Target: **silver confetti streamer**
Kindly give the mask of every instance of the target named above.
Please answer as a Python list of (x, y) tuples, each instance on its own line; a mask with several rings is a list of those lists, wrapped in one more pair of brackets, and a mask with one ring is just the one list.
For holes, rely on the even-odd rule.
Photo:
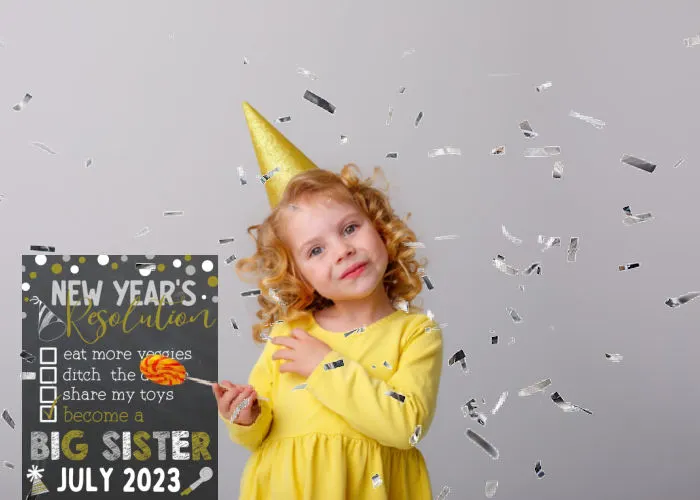
[(386, 126), (390, 126), (391, 122), (392, 122), (393, 113), (393, 109), (390, 105), (389, 107), (388, 116), (386, 122)]
[(649, 162), (643, 159), (627, 154), (623, 154), (621, 158), (621, 163), (629, 165), (645, 171), (651, 173), (656, 169), (656, 165)]
[(404, 58), (415, 53), (416, 48), (411, 48), (409, 49), (403, 51), (401, 58)]
[(341, 135), (340, 138), (340, 143), (343, 144), (347, 144), (349, 139), (348, 138), (347, 136), (343, 135)]
[(535, 466), (535, 471), (538, 477), (540, 478), (544, 477), (545, 473), (540, 469), (542, 469), (541, 465), (541, 461), (538, 460)]
[(238, 325), (236, 321), (232, 316), (230, 319), (230, 321), (231, 325), (234, 330), (238, 330)]
[(603, 129), (606, 125), (604, 121), (594, 118), (589, 116), (583, 115), (575, 111), (571, 110), (569, 114), (570, 118), (571, 117), (577, 118), (593, 126), (598, 129)]
[(525, 121), (520, 122), (519, 127), (521, 131), (527, 138), (533, 138), (538, 136), (539, 134), (532, 130), (531, 125), (530, 125), (528, 120), (523, 120)]
[(605, 353), (605, 357), (612, 362), (618, 363), (622, 361), (623, 359), (623, 355), (615, 353)]
[(243, 59), (243, 64), (248, 66), (249, 62), (248, 58), (244, 56)]
[(314, 104), (328, 112), (332, 114), (335, 112), (336, 107), (321, 97), (308, 90), (306, 90), (303, 97), (308, 101)]
[(496, 480), (487, 480), (485, 486), (485, 496), (488, 498), (492, 498), (495, 496), (498, 486), (498, 481)]
[(231, 255), (225, 259), (225, 265), (228, 265), (235, 261), (237, 257), (235, 256), (237, 255), (233, 254)]
[(55, 247), (53, 246), (33, 245), (30, 245), (30, 251), (45, 252), (55, 252)]
[(592, 412), (580, 406), (566, 401), (560, 396), (558, 392), (554, 392), (551, 396), (552, 401), (561, 409), (566, 412), (571, 412), (582, 411), (592, 415)]
[(437, 148), (430, 150), (428, 154), (429, 158), (434, 158), (439, 156), (454, 155), (461, 155), (461, 149), (456, 147), (447, 146), (445, 147)]
[(344, 361), (341, 359), (328, 363), (326, 363), (322, 366), (324, 366), (324, 370), (326, 371), (342, 367), (344, 366)]
[(446, 240), (450, 240), (457, 239), (460, 237), (457, 235), (445, 235), (441, 236), (437, 236), (433, 238), (437, 241)]
[(563, 171), (564, 165), (561, 161), (557, 161), (554, 163), (552, 175), (554, 179), (561, 179), (563, 175)]
[(396, 152), (388, 152), (385, 157), (388, 158), (397, 159), (398, 157), (398, 153)]
[(550, 88), (551, 88), (552, 84), (552, 82), (551, 81), (547, 81), (537, 86), (536, 87), (537, 92), (541, 92)]
[(685, 43), (686, 48), (689, 48), (695, 46), (700, 45), (700, 34), (698, 34), (691, 37), (685, 38), (683, 40), (684, 45)]
[(245, 171), (242, 166), (238, 166), (237, 169), (240, 185), (243, 186), (247, 184), (246, 175)]
[(673, 308), (678, 307), (685, 304), (690, 301), (700, 296), (700, 292), (694, 291), (682, 295), (678, 297), (674, 297), (668, 298), (665, 302), (666, 305)]
[(87, 168), (91, 167), (93, 163), (93, 162), (92, 158), (87, 158), (84, 163), (84, 167)]
[(20, 351), (20, 357), (25, 361), (31, 363), (35, 362), (36, 356), (32, 354), (25, 350)]
[(398, 90), (398, 93), (401, 95), (405, 94), (406, 90), (406, 87), (402, 86), (400, 86)]
[(631, 263), (629, 264), (623, 264), (618, 266), (618, 270), (621, 271), (633, 269), (637, 268), (641, 265), (638, 263)]
[(307, 386), (307, 384), (305, 383), (303, 383), (296, 386), (292, 389), (294, 391), (298, 390), (302, 390), (306, 388)]
[(505, 155), (506, 151), (506, 147), (505, 145), (501, 145), (491, 150), (491, 155)]
[(418, 442), (419, 442), (422, 435), (422, 427), (421, 425), (417, 425), (415, 429), (413, 434), (410, 436), (409, 440), (409, 444), (412, 446), (416, 446)]
[(520, 390), (518, 395), (522, 397), (530, 396), (542, 391), (551, 384), (551, 379), (548, 378), (535, 383)]
[(561, 241), (559, 237), (546, 237), (542, 235), (538, 235), (538, 244), (544, 244), (545, 246), (541, 251), (543, 252), (553, 247), (561, 245)]
[(450, 489), (448, 486), (443, 486), (443, 487), (438, 495), (435, 500), (443, 500), (447, 497), (451, 490)]
[(252, 296), (256, 296), (261, 294), (261, 290), (259, 289), (253, 289), (247, 291), (241, 292), (241, 296), (244, 297)]
[(32, 97), (33, 96), (28, 93), (26, 93), (22, 100), (13, 106), (12, 109), (15, 111), (21, 111), (29, 102), (32, 98)]
[(373, 474), (371, 478), (373, 487), (376, 488), (380, 487), (383, 483), (383, 482), (379, 474)]
[(423, 113), (424, 112), (420, 111), (417, 116), (414, 122), (414, 127), (416, 127), (417, 128), (419, 124), (423, 117)]
[(510, 265), (505, 262), (505, 258), (501, 255), (497, 255), (492, 261), (492, 265), (505, 274), (511, 276), (515, 276), (519, 274), (520, 270)]
[(476, 401), (473, 397), (463, 405), (462, 410), (464, 417), (466, 418), (468, 417), (476, 421), (483, 426), (486, 424), (487, 418), (484, 414), (477, 411), (477, 406)]
[(561, 154), (561, 148), (558, 146), (547, 146), (545, 147), (526, 148), (523, 154), (526, 157), (548, 157), (557, 155)]
[(9, 426), (13, 429), (15, 428), (15, 423), (8, 410), (4, 408), (2, 415), (2, 417)]
[(425, 248), (425, 244), (421, 242), (403, 242), (402, 245), (405, 246), (415, 248)]
[(403, 395), (394, 391), (388, 391), (384, 394), (391, 397), (402, 403), (406, 402), (405, 401), (405, 395)]
[(365, 327), (363, 326), (358, 328), (357, 328), (344, 333), (344, 337), (346, 338), (356, 333), (362, 333), (365, 331)]
[(466, 355), (462, 349), (461, 349), (448, 359), (448, 366), (452, 366), (456, 363), (459, 363), (461, 367), (464, 374), (469, 374), (469, 369), (466, 362)]
[(510, 307), (509, 306), (506, 310), (509, 316), (513, 321), (516, 324), (523, 322), (522, 318), (514, 308)]
[(263, 185), (269, 180), (277, 173), (280, 171), (280, 167), (276, 167), (270, 171), (262, 176), (256, 175), (256, 179), (257, 177)]
[(52, 155), (58, 154), (46, 145), (40, 142), (35, 141), (30, 143), (32, 145)]
[(383, 366), (386, 368), (391, 370), (392, 368), (391, 364), (387, 361), (386, 360), (383, 362)]
[(502, 232), (505, 237), (512, 243), (517, 246), (522, 244), (523, 240), (511, 234), (503, 224), (502, 227)]
[(505, 402), (507, 397), (508, 397), (508, 391), (504, 391), (500, 396), (497, 403), (491, 411), (492, 415), (496, 415), (494, 414), (502, 407)]
[(677, 168), (678, 167), (686, 161), (685, 158), (681, 158), (673, 167), (673, 168)]
[(497, 460), (499, 457), (499, 453), (498, 449), (493, 446), (482, 437), (471, 429), (467, 429), (465, 432), (466, 436), (474, 443), (486, 452), (493, 460)]
[(285, 116), (275, 119), (275, 123), (285, 123), (291, 121), (291, 116)]
[(163, 214), (164, 217), (175, 216), (182, 216), (184, 215), (184, 211), (180, 210), (173, 210), (171, 211), (164, 211)]
[(235, 238), (233, 237), (226, 237), (228, 238), (223, 238), (218, 240), (219, 244), (223, 245), (226, 244), (231, 243), (235, 241)]
[(538, 275), (541, 275), (541, 263), (537, 262), (530, 264), (530, 266), (521, 274), (528, 276), (534, 271), (536, 270)]
[(317, 75), (316, 75), (310, 71), (305, 69), (301, 67), (297, 67), (297, 74), (301, 75), (315, 81), (316, 80), (318, 79)]
[(21, 372), (21, 380), (36, 380), (36, 372), (28, 372), (25, 371)]
[(8, 468), (10, 469), (14, 469), (15, 467), (15, 465), (11, 462), (7, 461), (3, 461), (3, 465)]
[(579, 237), (571, 237), (570, 239), (569, 246), (567, 252), (567, 262), (572, 263), (576, 261), (576, 256), (578, 248)]
[(149, 233), (150, 233), (150, 228), (147, 226), (146, 226), (140, 230), (135, 236), (135, 238), (138, 238), (144, 236)]

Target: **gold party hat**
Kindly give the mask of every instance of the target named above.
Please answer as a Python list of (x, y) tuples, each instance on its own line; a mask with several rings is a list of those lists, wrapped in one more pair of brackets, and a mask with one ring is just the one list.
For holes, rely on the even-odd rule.
[[(250, 133), (255, 152), (259, 165), (260, 171), (263, 176), (270, 175), (269, 179), (264, 183), (271, 208), (275, 207), (280, 201), (287, 185), (292, 178), (299, 173), (318, 167), (287, 139), (256, 110), (246, 102), (243, 102), (243, 109)], [(270, 173), (276, 168), (280, 168), (275, 173)]]

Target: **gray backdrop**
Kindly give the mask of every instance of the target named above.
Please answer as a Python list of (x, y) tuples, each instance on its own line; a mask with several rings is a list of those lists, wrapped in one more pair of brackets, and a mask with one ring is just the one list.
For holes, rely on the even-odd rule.
[[(444, 327), (446, 357), (464, 348), (471, 373), (446, 365), (433, 427), (420, 446), (428, 461), (435, 496), (447, 484), (451, 498), (483, 498), (485, 480), (499, 480), (496, 498), (579, 499), (690, 499), (698, 496), (698, 366), (696, 359), (700, 299), (673, 310), (663, 301), (700, 288), (697, 264), (697, 154), (700, 45), (687, 48), (682, 40), (700, 33), (700, 4), (693, 1), (532, 1), (174, 2), (26, 2), (0, 1), (0, 190), (2, 338), (2, 404), (20, 422), (20, 255), (32, 245), (54, 245), (61, 254), (209, 253), (245, 255), (254, 250), (244, 228), (261, 220), (268, 207), (240, 104), (246, 99), (270, 120), (291, 115), (279, 128), (320, 166), (336, 171), (353, 160), (369, 175), (374, 165), (385, 167), (395, 210), (411, 213), (435, 287), (421, 296)], [(231, 272), (220, 272), (220, 377), (243, 383), (260, 351), (249, 338), (255, 301), (239, 296), (247, 287)], [(220, 424), (220, 498), (236, 498), (247, 451), (228, 442)], [(0, 458), (20, 465), (21, 432), (2, 423)], [(521, 278), (501, 274), (490, 262), (498, 253), (519, 269), (541, 260), (543, 274)], [(1, 468), (0, 498), (18, 498), (25, 470)], [(464, 436), (470, 426), (501, 450), (495, 462)], [(474, 396), (489, 419), (484, 427), (463, 415), (460, 407)], [(594, 412), (564, 413), (548, 398), (555, 389), (566, 399)], [(560, 157), (523, 158), (525, 147), (560, 145)], [(658, 164), (653, 174), (619, 162), (625, 152)], [(333, 115), (302, 99), (307, 88), (338, 106)], [(542, 394), (519, 398), (517, 390), (547, 377), (553, 382)], [(633, 213), (653, 212), (654, 220), (626, 227), (622, 221), (627, 204)], [(428, 158), (428, 150), (445, 146), (460, 147), (463, 155)], [(576, 263), (566, 262), (566, 250), (570, 236), (580, 237)], [(542, 252), (537, 235), (561, 237), (561, 246)], [(568, 114), (573, 110), (606, 122), (602, 130)], [(540, 136), (527, 140), (518, 127), (526, 119)], [(501, 224), (524, 242), (518, 247), (502, 236)], [(27, 92), (34, 97), (19, 113), (11, 109)], [(489, 411), (506, 389), (509, 397), (495, 416)], [(562, 179), (551, 176), (555, 159), (565, 163)], [(513, 306), (525, 320), (515, 325), (505, 310)], [(244, 166), (249, 184), (240, 186), (236, 167)], [(164, 218), (163, 210), (185, 210), (182, 217)], [(317, 81), (296, 73), (299, 66), (317, 74)], [(505, 156), (490, 156), (491, 148), (506, 144)], [(623, 354), (622, 363), (610, 363), (605, 352)], [(637, 262), (638, 268), (618, 272), (617, 265)], [(541, 480), (533, 470), (539, 459), (546, 474)], [(232, 316), (239, 322), (238, 336), (226, 321)], [(542, 93), (534, 88), (547, 80), (554, 84)], [(231, 236), (237, 241), (221, 247), (217, 239)], [(418, 128), (413, 125), (419, 110), (425, 114)], [(490, 329), (501, 338), (492, 346)], [(31, 144), (44, 143), (55, 155)], [(457, 240), (434, 240), (452, 233)], [(135, 237), (147, 225), (151, 233)]]

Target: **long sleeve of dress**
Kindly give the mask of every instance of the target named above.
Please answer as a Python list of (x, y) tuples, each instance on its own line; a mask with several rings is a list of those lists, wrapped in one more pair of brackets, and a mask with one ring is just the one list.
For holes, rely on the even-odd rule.
[(273, 402), (272, 398), (273, 370), (271, 356), (272, 345), (268, 342), (259, 358), (255, 364), (250, 374), (248, 383), (256, 390), (261, 411), (255, 422), (248, 426), (231, 423), (219, 413), (219, 417), (226, 425), (230, 439), (235, 443), (239, 444), (251, 451), (255, 451), (261, 444), (269, 432), (273, 417)]
[[(410, 439), (418, 425), (422, 425), (422, 438), (427, 433), (434, 416), (440, 379), (442, 371), (443, 352), (442, 333), (429, 318), (418, 323), (402, 344), (397, 370), (386, 382), (372, 376), (361, 364), (334, 351), (330, 352), (307, 378), (307, 390), (322, 404), (342, 417), (353, 428), (383, 445), (401, 449), (411, 449)], [(326, 365), (340, 361), (344, 362), (342, 366), (334, 368)], [(403, 403), (389, 393), (397, 393), (399, 398), (404, 397)]]

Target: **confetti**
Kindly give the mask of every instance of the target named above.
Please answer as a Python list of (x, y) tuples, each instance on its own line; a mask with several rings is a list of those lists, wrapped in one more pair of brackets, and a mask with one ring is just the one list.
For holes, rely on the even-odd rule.
[(606, 124), (603, 121), (589, 116), (583, 115), (575, 111), (571, 110), (569, 114), (570, 118), (571, 117), (577, 118), (593, 126), (598, 129), (604, 128)]
[(256, 178), (260, 180), (260, 181), (263, 185), (268, 181), (277, 173), (280, 171), (280, 167), (276, 167), (270, 171), (262, 176), (256, 175)]
[(32, 245), (31, 245), (30, 247), (30, 251), (45, 252), (55, 252), (55, 247), (53, 246)]
[(560, 396), (558, 392), (554, 392), (551, 396), (552, 401), (561, 409), (566, 412), (584, 411), (585, 412), (592, 415), (592, 412), (582, 407), (569, 402), (564, 401), (562, 397)]
[(505, 262), (505, 258), (499, 254), (492, 260), (492, 265), (505, 274), (511, 276), (515, 276), (519, 274), (520, 270), (510, 265)]
[(424, 112), (420, 111), (417, 116), (414, 122), (414, 127), (416, 127), (417, 128), (419, 124), (423, 117), (423, 113)]
[(522, 274), (528, 276), (534, 271), (536, 270), (538, 275), (541, 275), (541, 263), (537, 262), (533, 262)]
[(2, 417), (11, 428), (14, 429), (15, 427), (15, 423), (13, 419), (9, 413), (7, 409), (3, 409)]
[(533, 138), (538, 136), (539, 134), (533, 131), (533, 130), (530, 125), (528, 120), (523, 120), (525, 121), (520, 122), (519, 126), (521, 131), (527, 138)]
[(686, 48), (689, 48), (698, 45), (700, 45), (700, 34), (698, 34), (691, 37), (685, 38), (683, 40), (684, 45), (685, 43)]
[(23, 349), (20, 353), (20, 357), (25, 361), (31, 363), (35, 362), (36, 356), (30, 353)]
[(21, 372), (21, 380), (36, 380), (36, 372), (28, 372), (25, 371)]
[(519, 391), (518, 395), (522, 397), (529, 396), (533, 395), (544, 390), (547, 386), (551, 385), (551, 379), (545, 379), (536, 383), (524, 388)]
[(365, 331), (365, 327), (360, 327), (355, 329), (354, 329), (344, 333), (344, 337), (346, 338), (356, 333), (362, 333)]
[(686, 161), (683, 157), (682, 159), (677, 162), (674, 166), (673, 168), (677, 168), (678, 167)]
[(433, 290), (434, 287), (430, 278), (425, 272), (423, 269), (419, 268), (418, 273), (421, 278), (424, 282), (428, 290)]
[(150, 273), (151, 272), (155, 270), (156, 270), (156, 264), (154, 263), (136, 263), (135, 265), (135, 269), (141, 271), (146, 271)]
[(3, 465), (8, 468), (10, 469), (14, 469), (15, 467), (16, 466), (12, 463), (8, 461), (3, 461)]
[(505, 155), (506, 151), (506, 146), (504, 145), (502, 145), (492, 149), (490, 154), (493, 155)]
[(306, 388), (307, 386), (307, 384), (305, 383), (303, 383), (296, 386), (292, 389), (294, 391), (298, 390), (302, 390)]
[(182, 216), (184, 215), (184, 211), (180, 210), (174, 210), (172, 211), (164, 211), (163, 214), (164, 217), (173, 216)]
[(459, 236), (457, 235), (445, 235), (441, 236), (437, 236), (433, 238), (437, 241), (444, 240), (451, 240), (459, 238)]
[(405, 94), (406, 90), (406, 87), (402, 86), (400, 86), (398, 90), (398, 93), (402, 95)]
[(466, 436), (474, 443), (484, 450), (491, 458), (495, 460), (499, 458), (499, 451), (494, 446), (489, 443), (482, 437), (471, 429), (467, 429), (465, 432)]
[(398, 153), (396, 152), (388, 152), (385, 157), (388, 158), (397, 159), (398, 155)]
[(509, 306), (506, 310), (508, 314), (511, 318), (515, 324), (518, 324), (524, 321), (522, 318), (514, 308), (510, 307)]
[(553, 247), (561, 245), (561, 241), (559, 237), (547, 237), (543, 235), (538, 235), (538, 244), (544, 244), (545, 246), (541, 251), (543, 252)]
[(32, 145), (50, 154), (54, 155), (57, 153), (43, 143), (34, 141), (34, 142), (29, 143)]
[(409, 444), (412, 446), (416, 446), (420, 439), (422, 434), (422, 427), (421, 425), (417, 425), (413, 433), (410, 437), (409, 440)]
[(622, 361), (623, 359), (623, 355), (615, 353), (605, 353), (605, 357), (611, 361), (611, 362), (618, 363)]
[(558, 146), (547, 146), (545, 147), (526, 148), (523, 154), (526, 157), (548, 157), (558, 155), (561, 153), (561, 148)]
[(502, 234), (512, 243), (517, 246), (522, 244), (523, 240), (509, 233), (509, 232), (505, 226), (506, 225), (502, 225)]
[(343, 144), (347, 144), (349, 140), (347, 136), (343, 135), (341, 135), (340, 138), (340, 143)]
[(494, 345), (498, 343), (498, 336), (496, 335), (491, 337), (491, 344)]
[(239, 180), (241, 186), (245, 186), (247, 184), (246, 175), (245, 171), (242, 166), (238, 166), (237, 169)]
[(552, 83), (551, 81), (547, 81), (535, 87), (538, 93), (548, 89), (552, 87)]
[(650, 212), (638, 214), (632, 214), (631, 210), (629, 206), (624, 206), (623, 210), (626, 215), (622, 222), (626, 225), (630, 225), (648, 221), (649, 220), (653, 219), (653, 215)]
[(241, 292), (241, 296), (245, 297), (252, 296), (256, 296), (261, 294), (261, 290), (259, 289), (253, 289), (247, 291)]
[(654, 172), (656, 165), (649, 162), (643, 159), (633, 156), (627, 154), (623, 154), (620, 161), (625, 164), (635, 167), (650, 173)]
[(554, 164), (552, 174), (553, 178), (557, 179), (561, 179), (563, 175), (563, 171), (564, 165), (561, 161), (556, 161)]
[(245, 65), (249, 64), (249, 62), (248, 58), (244, 56), (243, 59), (243, 64)]
[(389, 107), (388, 116), (386, 122), (386, 126), (390, 126), (393, 116), (393, 109), (390, 105)]
[(382, 480), (379, 474), (373, 474), (371, 478), (373, 487), (376, 488), (377, 488), (383, 484)]
[(344, 366), (344, 362), (343, 359), (341, 359), (329, 363), (325, 363), (324, 366), (324, 370), (326, 371), (342, 367)]
[(488, 498), (492, 498), (495, 496), (498, 486), (498, 481), (496, 480), (487, 480), (485, 486), (485, 496)]
[(578, 248), (579, 237), (571, 237), (570, 239), (569, 246), (567, 250), (567, 262), (572, 263), (576, 261), (576, 256)]
[(291, 121), (291, 116), (285, 116), (275, 119), (275, 123), (285, 123)]
[(438, 495), (435, 500), (444, 500), (450, 492), (450, 488), (447, 486), (443, 486), (443, 487)]
[(425, 248), (425, 244), (421, 242), (403, 242), (402, 244), (405, 246), (415, 248)]
[(231, 243), (235, 241), (235, 238), (233, 237), (229, 237), (225, 238), (222, 238), (218, 240), (219, 244), (223, 245), (226, 244)]
[(150, 233), (150, 228), (147, 226), (146, 226), (140, 230), (135, 236), (137, 238), (144, 236), (149, 233)]
[(301, 67), (297, 67), (297, 74), (301, 75), (308, 78), (312, 80), (316, 80), (318, 79), (317, 75), (316, 75), (310, 71), (305, 69)]
[(303, 98), (310, 102), (327, 111), (332, 114), (335, 112), (336, 107), (324, 99), (310, 91), (306, 90)]
[(229, 319), (231, 320), (230, 321), (231, 325), (232, 326), (234, 330), (238, 330), (238, 325), (235, 319), (233, 317)]
[(237, 257), (235, 256), (237, 255), (233, 254), (231, 255), (225, 259), (225, 265), (228, 265), (235, 261)]
[(504, 391), (500, 396), (497, 403), (491, 411), (492, 415), (493, 415), (502, 407), (505, 402), (507, 397), (508, 397), (508, 391)]
[(388, 369), (392, 369), (391, 364), (387, 362), (389, 361), (384, 361), (383, 364), (384, 367)]
[(544, 477), (545, 473), (540, 469), (542, 469), (541, 465), (541, 461), (538, 460), (535, 466), (535, 471), (538, 477), (540, 478)]
[(407, 313), (408, 313), (408, 302), (404, 299), (396, 299), (393, 304), (395, 308), (401, 309), (403, 311)]
[(406, 402), (405, 401), (405, 395), (400, 394), (394, 391), (388, 391), (384, 394), (393, 398), (402, 403)]
[(483, 426), (486, 423), (487, 417), (481, 413), (477, 411), (476, 400), (473, 398), (468, 401), (462, 407), (462, 411), (465, 418), (469, 417), (476, 421)]
[(618, 265), (618, 270), (620, 271), (638, 268), (641, 265), (638, 263), (632, 263), (628, 264)]
[(448, 366), (451, 366), (458, 362), (459, 362), (465, 375), (469, 373), (469, 369), (466, 362), (466, 355), (462, 349), (461, 349), (448, 359)]
[(21, 111), (29, 102), (32, 98), (32, 97), (33, 96), (28, 93), (26, 93), (22, 100), (13, 106), (12, 109), (15, 111)]
[(229, 421), (232, 423), (236, 420), (244, 408), (245, 409), (250, 403), (250, 397), (246, 398), (238, 404), (232, 413), (232, 414)]
[(447, 147), (437, 148), (430, 150), (428, 154), (429, 158), (432, 158), (440, 156), (453, 155), (461, 155), (461, 149), (456, 147), (446, 146)]
[(93, 162), (92, 158), (87, 158), (84, 163), (84, 167), (87, 168), (91, 166), (92, 166)]
[(403, 51), (401, 58), (404, 58), (415, 53), (416, 48), (411, 48), (409, 49)]
[(685, 304), (690, 301), (700, 296), (700, 292), (694, 291), (695, 292), (690, 292), (682, 295), (678, 297), (674, 297), (668, 298), (665, 302), (666, 305), (673, 308), (678, 307)]

